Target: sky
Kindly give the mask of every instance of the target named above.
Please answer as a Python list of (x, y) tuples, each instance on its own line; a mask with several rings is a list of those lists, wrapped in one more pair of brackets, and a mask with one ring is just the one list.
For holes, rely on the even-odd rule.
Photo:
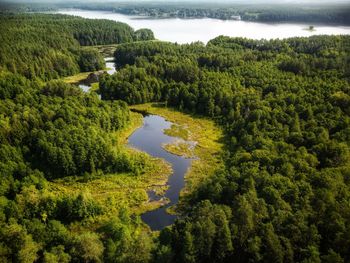
[(97, 3), (110, 2), (148, 2), (175, 2), (173, 3), (180, 2), (182, 3), (187, 2), (193, 2), (197, 3), (204, 2), (208, 3), (209, 2), (216, 3), (214, 2), (231, 3), (238, 3), (253, 4), (255, 3), (262, 4), (281, 3), (279, 4), (288, 3), (317, 3), (327, 3), (331, 4), (338, 3), (349, 3), (350, 5), (350, 0), (293, 0), (268, 0), (270, 1), (262, 0), (216, 0), (212, 1), (208, 0), (155, 0), (157, 1), (151, 0), (83, 0), (73, 0), (69, 1), (65, 0), (0, 0), (0, 2), (12, 2), (31, 3), (44, 2), (51, 3), (56, 2), (54, 3), (65, 2), (93, 2)]

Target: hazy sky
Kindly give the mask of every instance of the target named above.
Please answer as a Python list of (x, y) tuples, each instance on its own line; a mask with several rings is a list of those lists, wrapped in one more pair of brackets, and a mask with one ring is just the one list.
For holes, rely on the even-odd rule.
[(326, 3), (330, 4), (339, 3), (349, 3), (350, 5), (350, 0), (293, 0), (268, 0), (270, 1), (262, 0), (216, 0), (212, 1), (208, 0), (155, 0), (157, 1), (151, 0), (0, 0), (0, 2), (17, 2), (26, 3), (45, 2), (49, 3), (68, 2), (93, 2), (97, 3), (110, 2), (139, 2), (165, 2), (163, 3), (170, 2), (183, 2), (181, 3), (188, 2), (207, 2), (215, 3), (219, 2), (226, 3), (237, 3), (252, 4), (257, 3), (261, 4), (282, 3)]

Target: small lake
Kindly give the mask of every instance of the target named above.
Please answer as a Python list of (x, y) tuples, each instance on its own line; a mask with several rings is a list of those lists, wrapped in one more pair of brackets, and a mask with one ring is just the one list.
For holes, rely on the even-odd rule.
[(182, 43), (189, 43), (199, 41), (206, 43), (210, 40), (220, 35), (224, 35), (234, 37), (244, 37), (254, 39), (272, 39), (294, 37), (305, 37), (313, 35), (329, 35), (350, 34), (350, 26), (322, 25), (312, 24), (316, 27), (314, 31), (305, 30), (310, 24), (302, 23), (266, 23), (212, 19), (208, 18), (188, 19), (173, 18), (165, 19), (152, 19), (148, 17), (136, 16), (132, 16), (115, 13), (108, 11), (97, 11), (73, 9), (63, 9), (54, 13), (56, 13), (79, 16), (86, 18), (97, 19), (107, 19), (127, 23), (135, 29), (148, 28), (154, 32), (156, 39), (173, 42)]
[[(187, 159), (183, 157), (172, 154), (166, 151), (162, 147), (162, 145), (176, 140), (176, 138), (163, 134), (164, 129), (170, 128), (172, 123), (167, 121), (162, 117), (155, 115), (145, 115), (143, 126), (136, 130), (129, 138), (128, 142), (129, 146), (136, 148), (158, 158), (162, 158), (171, 164), (173, 171), (172, 175), (169, 177), (168, 182), (169, 187), (164, 196), (170, 200), (170, 202), (160, 208), (145, 213), (141, 215), (142, 220), (149, 225), (152, 230), (160, 230), (169, 225), (173, 224), (176, 218), (176, 215), (171, 215), (166, 212), (167, 208), (177, 203), (179, 199), (180, 192), (185, 185), (184, 177), (191, 163), (191, 159)], [(157, 198), (154, 194), (150, 193), (149, 198)]]

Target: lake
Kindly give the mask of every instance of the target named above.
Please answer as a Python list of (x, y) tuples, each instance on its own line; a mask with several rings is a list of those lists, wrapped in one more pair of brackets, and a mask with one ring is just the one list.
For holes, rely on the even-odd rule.
[[(181, 190), (185, 185), (184, 177), (191, 163), (191, 159), (187, 159), (183, 157), (172, 154), (166, 151), (161, 146), (177, 139), (175, 138), (164, 134), (164, 129), (170, 128), (172, 123), (167, 121), (162, 117), (155, 115), (145, 115), (143, 121), (144, 121), (143, 126), (138, 129), (129, 137), (128, 142), (129, 146), (136, 148), (149, 154), (155, 157), (162, 158), (171, 164), (173, 171), (168, 180), (169, 187), (164, 196), (170, 200), (170, 202), (158, 209), (147, 212), (141, 215), (142, 220), (149, 225), (152, 230), (160, 230), (169, 225), (173, 224), (177, 216), (166, 213), (166, 209), (178, 202)], [(153, 194), (149, 192), (149, 197), (154, 199), (158, 198)]]
[(311, 31), (305, 30), (310, 24), (300, 23), (264, 23), (240, 21), (212, 19), (208, 18), (190, 19), (171, 18), (167, 19), (152, 19), (147, 17), (131, 16), (115, 13), (108, 11), (96, 11), (72, 9), (63, 9), (55, 13), (79, 16), (86, 18), (97, 19), (108, 19), (127, 23), (135, 29), (148, 28), (154, 32), (156, 39), (173, 42), (182, 43), (189, 43), (199, 41), (206, 43), (211, 39), (221, 35), (236, 37), (244, 37), (254, 39), (270, 39), (308, 36), (315, 35), (350, 34), (350, 26), (324, 25), (311, 24), (315, 25), (315, 31)]

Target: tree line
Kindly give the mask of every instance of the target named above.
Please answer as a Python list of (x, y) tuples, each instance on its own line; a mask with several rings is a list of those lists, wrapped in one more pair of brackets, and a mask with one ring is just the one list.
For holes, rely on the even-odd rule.
[(306, 4), (290, 3), (275, 4), (277, 3), (259, 4), (247, 4), (241, 3), (239, 4), (219, 2), (214, 4), (208, 2), (199, 4), (194, 2), (186, 3), (164, 3), (150, 4), (137, 1), (133, 3), (81, 3), (77, 7), (88, 10), (104, 10), (129, 15), (134, 15), (147, 16), (155, 18), (181, 18), (185, 19), (190, 18), (211, 18), (225, 20), (235, 20), (269, 22), (293, 22), (316, 23), (332, 23), (349, 25), (350, 21), (348, 16), (349, 10), (349, 5), (345, 3), (310, 3)]

